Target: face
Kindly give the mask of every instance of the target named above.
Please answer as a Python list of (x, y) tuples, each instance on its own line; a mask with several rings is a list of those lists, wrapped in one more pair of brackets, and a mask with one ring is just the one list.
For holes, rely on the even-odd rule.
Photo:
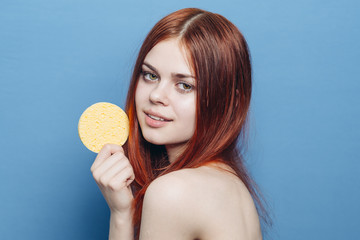
[(137, 115), (143, 136), (149, 142), (157, 145), (174, 146), (183, 146), (193, 136), (195, 128), (196, 89), (195, 80), (186, 58), (184, 49), (179, 47), (179, 42), (175, 39), (163, 41), (154, 46), (145, 58), (142, 67), (142, 71), (139, 78), (135, 96)]

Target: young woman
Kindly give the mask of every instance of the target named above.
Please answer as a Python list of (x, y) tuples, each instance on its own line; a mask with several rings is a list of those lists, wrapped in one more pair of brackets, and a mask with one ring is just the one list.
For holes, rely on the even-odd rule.
[(239, 137), (244, 133), (251, 94), (251, 70), (250, 59), (246, 42), (239, 30), (223, 16), (198, 9), (182, 9), (167, 16), (158, 22), (147, 36), (141, 48), (135, 65), (127, 99), (126, 109), (130, 122), (130, 131), (129, 138), (124, 148), (110, 144), (104, 146), (93, 163), (91, 171), (109, 206), (111, 213), (109, 239), (141, 239), (207, 239), (211, 240), (224, 239), (262, 239), (257, 208), (261, 214), (263, 209), (254, 183), (247, 172), (237, 148)]

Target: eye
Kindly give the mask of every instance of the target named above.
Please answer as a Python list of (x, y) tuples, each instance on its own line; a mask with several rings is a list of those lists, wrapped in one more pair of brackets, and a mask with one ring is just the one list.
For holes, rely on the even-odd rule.
[(148, 75), (147, 75), (149, 79), (153, 81), (156, 80), (157, 80), (157, 76), (154, 74), (149, 73)]
[(181, 82), (177, 84), (182, 91), (188, 92), (192, 90), (193, 88), (193, 86), (189, 84), (182, 82)]
[(154, 81), (158, 80), (158, 76), (155, 74), (148, 72), (143, 71), (142, 73), (144, 80), (153, 81)]

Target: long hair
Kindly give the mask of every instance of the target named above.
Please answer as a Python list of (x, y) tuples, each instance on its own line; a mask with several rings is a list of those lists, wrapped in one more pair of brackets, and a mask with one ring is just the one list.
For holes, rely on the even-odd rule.
[[(135, 179), (133, 186), (135, 194), (134, 207), (134, 225), (139, 230), (143, 200), (145, 192), (150, 183), (157, 177), (184, 168), (194, 168), (205, 165), (211, 162), (221, 162), (230, 166), (246, 186), (252, 196), (261, 215), (266, 212), (264, 208), (255, 183), (247, 172), (243, 159), (237, 148), (239, 139), (246, 129), (246, 123), (251, 96), (251, 70), (250, 57), (246, 41), (235, 25), (221, 15), (194, 8), (187, 8), (175, 12), (161, 19), (148, 34), (140, 50), (134, 69), (127, 98), (126, 109), (130, 122), (130, 132), (128, 141), (124, 146), (127, 155), (134, 169)], [(149, 51), (158, 43), (168, 39), (178, 39), (186, 54), (195, 75), (197, 89), (196, 94), (196, 126), (194, 134), (188, 142), (185, 151), (172, 163), (168, 162), (165, 146), (157, 146), (149, 143), (143, 138), (136, 114), (135, 93), (143, 62)]]

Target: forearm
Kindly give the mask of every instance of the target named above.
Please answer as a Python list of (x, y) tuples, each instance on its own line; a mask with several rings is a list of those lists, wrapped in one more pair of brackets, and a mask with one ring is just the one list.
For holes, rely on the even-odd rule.
[(116, 213), (111, 213), (110, 219), (109, 240), (134, 240), (134, 229), (132, 221), (132, 214), (133, 213), (130, 212), (126, 213), (122, 213), (124, 214)]

